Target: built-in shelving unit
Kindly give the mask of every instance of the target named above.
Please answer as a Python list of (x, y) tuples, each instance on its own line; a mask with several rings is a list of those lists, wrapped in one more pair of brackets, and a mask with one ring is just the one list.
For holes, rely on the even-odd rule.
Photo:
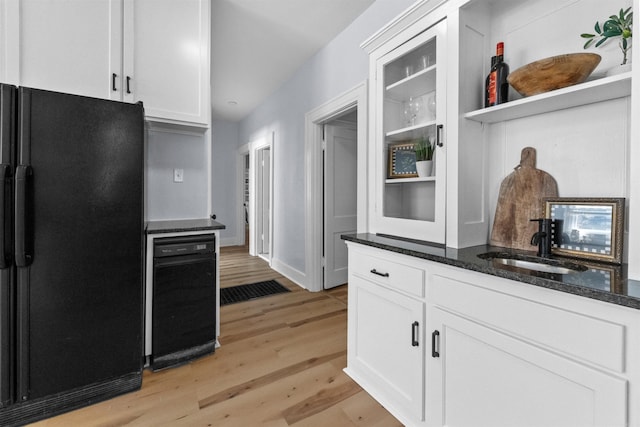
[[(377, 156), (375, 172), (377, 177), (375, 194), (376, 202), (373, 206), (371, 227), (372, 231), (443, 243), (445, 234), (445, 197), (446, 151), (441, 140), (446, 122), (446, 59), (445, 24), (440, 23), (407, 39), (397, 39), (398, 45), (389, 51), (375, 52), (372, 56), (372, 80), (375, 94), (372, 109), (375, 113), (374, 137)], [(432, 176), (418, 177), (418, 168), (412, 164), (411, 156), (417, 143), (426, 140), (434, 145), (433, 167)]]
[(465, 113), (464, 118), (485, 123), (492, 123), (520, 118), (603, 101), (629, 96), (631, 92), (631, 72), (626, 72), (614, 76), (610, 76), (541, 94), (519, 99), (492, 107), (485, 108)]

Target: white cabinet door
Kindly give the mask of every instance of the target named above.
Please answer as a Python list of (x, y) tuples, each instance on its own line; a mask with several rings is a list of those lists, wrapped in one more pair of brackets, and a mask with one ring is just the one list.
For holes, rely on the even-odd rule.
[[(7, 65), (13, 69), (7, 75), (17, 76), (17, 81), (11, 83), (25, 86), (109, 99), (119, 98), (119, 92), (113, 90), (112, 74), (119, 75), (121, 70), (122, 22), (122, 1), (106, 0), (65, 0), (53, 1), (31, 0), (20, 0), (18, 6), (8, 8), (13, 16), (6, 18), (18, 22), (17, 31), (11, 36), (18, 39), (7, 42), (20, 47), (13, 50), (13, 54)], [(7, 0), (7, 4), (11, 7), (13, 0)]]
[(130, 78), (124, 100), (132, 102), (143, 101), (145, 109), (145, 114), (149, 119), (171, 122), (183, 122), (206, 127), (210, 121), (209, 54), (209, 0), (125, 0), (124, 74)]
[(349, 279), (349, 299), (348, 316), (349, 326), (348, 349), (348, 365), (347, 372), (378, 400), (395, 414), (402, 414), (413, 420), (422, 420), (424, 415), (424, 303), (355, 276), (351, 275)]
[[(445, 244), (445, 202), (447, 156), (446, 131), (446, 78), (447, 56), (446, 41), (447, 21), (442, 21), (417, 36), (407, 40), (375, 61), (375, 69), (371, 70), (373, 129), (375, 140), (375, 179), (373, 183), (375, 194), (371, 224), (372, 232), (383, 233)], [(415, 165), (415, 145), (420, 141), (428, 141), (434, 148), (432, 174), (426, 177), (418, 177)]]
[(427, 421), (434, 425), (458, 426), (525, 427), (564, 426), (626, 426), (627, 402), (627, 380), (607, 374), (493, 329), (435, 307), (429, 307), (429, 327), (439, 333), (435, 348), (439, 355), (427, 354), (427, 394), (428, 398)]

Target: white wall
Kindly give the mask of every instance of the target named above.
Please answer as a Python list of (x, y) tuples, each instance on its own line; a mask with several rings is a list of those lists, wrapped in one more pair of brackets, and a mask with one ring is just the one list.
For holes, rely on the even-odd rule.
[[(146, 220), (190, 219), (199, 218), (206, 218), (210, 215), (207, 196), (209, 189), (208, 159), (210, 151), (208, 144), (208, 140), (204, 134), (175, 129), (152, 128), (147, 130), (146, 150), (147, 154), (145, 169), (146, 173)], [(173, 172), (175, 168), (184, 170), (184, 180), (180, 183), (173, 183)]]
[(243, 238), (238, 239), (237, 232), (237, 222), (242, 219), (237, 217), (237, 203), (242, 203), (241, 194), (237, 194), (236, 179), (236, 159), (238, 147), (238, 138), (239, 124), (234, 122), (214, 120), (212, 126), (212, 213), (216, 215), (216, 220), (225, 225), (226, 229), (221, 231), (221, 245), (239, 244), (236, 242), (244, 242)]
[(277, 91), (240, 123), (238, 146), (275, 132), (274, 151), (274, 247), (273, 256), (275, 264), (282, 264), (304, 275), (305, 269), (305, 250), (304, 233), (305, 218), (304, 125), (304, 117), (307, 112), (347, 91), (366, 79), (368, 74), (368, 59), (359, 44), (412, 4), (414, 0), (378, 0), (331, 42), (308, 61)]

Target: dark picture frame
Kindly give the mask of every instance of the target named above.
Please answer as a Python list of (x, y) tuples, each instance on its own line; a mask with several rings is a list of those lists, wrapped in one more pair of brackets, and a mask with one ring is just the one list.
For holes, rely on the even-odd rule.
[(552, 243), (552, 253), (571, 257), (597, 260), (617, 264), (622, 264), (622, 254), (624, 229), (625, 198), (544, 198), (544, 217), (554, 219), (554, 233)]
[(388, 146), (388, 178), (411, 178), (418, 177), (416, 166), (415, 143), (407, 142), (400, 142), (398, 143), (390, 143)]

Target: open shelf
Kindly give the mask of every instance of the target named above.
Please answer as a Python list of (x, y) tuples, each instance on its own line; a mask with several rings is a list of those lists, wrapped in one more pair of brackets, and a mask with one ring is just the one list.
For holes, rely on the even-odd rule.
[(516, 100), (495, 106), (469, 112), (463, 116), (468, 119), (485, 123), (492, 123), (520, 118), (564, 109), (627, 96), (631, 94), (631, 71), (617, 75), (606, 77), (561, 89)]

